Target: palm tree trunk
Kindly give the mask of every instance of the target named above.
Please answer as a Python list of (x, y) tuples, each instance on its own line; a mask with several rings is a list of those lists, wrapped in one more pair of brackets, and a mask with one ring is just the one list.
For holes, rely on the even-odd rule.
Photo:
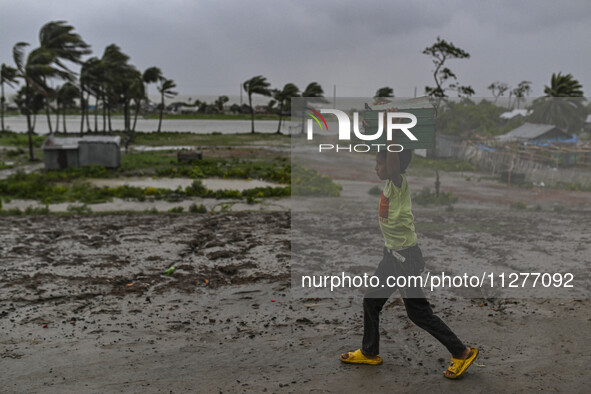
[(63, 107), (63, 115), (62, 117), (63, 121), (63, 125), (64, 133), (67, 134), (66, 121), (66, 113), (67, 107), (65, 104)]
[(90, 133), (92, 131), (90, 123), (90, 111), (89, 107), (90, 99), (90, 94), (88, 94), (87, 97), (87, 103), (88, 105), (87, 110), (86, 117), (87, 133)]
[(280, 104), (279, 111), (279, 120), (278, 127), (276, 133), (277, 134), (281, 134), (281, 124), (282, 120), (283, 104), (283, 100)]
[(106, 106), (107, 108), (105, 97), (103, 92), (102, 98), (103, 108), (103, 129), (103, 134), (106, 133)]
[(45, 97), (46, 107), (46, 115), (49, 129), (49, 133), (51, 134), (53, 133), (50, 115), (50, 110), (49, 97)]
[(97, 133), (98, 133), (98, 111), (99, 97), (99, 93), (97, 93), (95, 101), (94, 121), (94, 132)]
[(84, 93), (82, 89), (80, 89), (80, 102), (81, 114), (80, 133), (80, 137), (84, 136), (83, 135), (84, 122), (85, 112), (84, 97)]
[(34, 155), (32, 135), (33, 131), (31, 123), (30, 104), (30, 94), (29, 90), (30, 90), (28, 79), (25, 78), (26, 84), (26, 95), (25, 93), (26, 107), (27, 124), (28, 132), (28, 140), (30, 161), (35, 161)]
[(1, 84), (1, 89), (0, 108), (0, 112), (1, 126), (0, 130), (4, 131), (5, 129), (4, 118), (5, 98), (4, 87), (4, 83)]
[(161, 102), (160, 111), (159, 122), (157, 132), (160, 132), (161, 130), (162, 119), (163, 115), (164, 107), (164, 95), (162, 92), (161, 97)]
[(59, 122), (60, 108), (59, 101), (57, 101), (56, 104), (56, 123), (55, 132), (58, 133), (59, 133)]
[(251, 111), (251, 133), (255, 133), (254, 122), (254, 109), (252, 106), (251, 93), (249, 92), (248, 96), (249, 100), (249, 104)]
[(139, 99), (136, 103), (135, 113), (134, 118), (134, 120), (132, 128), (132, 132), (135, 132), (137, 120), (141, 105), (141, 99)]
[(108, 126), (109, 132), (112, 132), (112, 119), (111, 110), (110, 101), (107, 102), (109, 103), (108, 106), (107, 110), (108, 120)]
[(123, 116), (124, 114), (124, 124), (123, 128), (125, 133), (129, 132), (128, 131), (127, 113), (128, 108), (128, 104), (126, 99), (124, 99), (124, 105), (123, 107), (124, 111)]

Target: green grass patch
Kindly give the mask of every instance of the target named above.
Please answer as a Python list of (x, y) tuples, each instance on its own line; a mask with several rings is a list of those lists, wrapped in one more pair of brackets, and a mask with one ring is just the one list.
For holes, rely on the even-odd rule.
[[(17, 133), (9, 131), (0, 131), (0, 145), (5, 146), (13, 146), (22, 148), (28, 150), (29, 143), (27, 133)], [(33, 135), (33, 143), (34, 147), (39, 148), (42, 146), (43, 142), (46, 138), (46, 136)]]
[[(178, 145), (185, 146), (236, 146), (257, 144), (263, 147), (266, 145), (275, 145), (282, 144), (289, 146), (291, 141), (290, 136), (266, 133), (255, 133), (223, 134), (219, 133), (211, 134), (200, 134), (185, 132), (170, 132), (150, 133), (136, 132), (135, 137), (134, 144), (139, 145), (153, 146)], [(121, 134), (122, 138), (125, 135)]]
[(293, 169), (292, 186), (293, 195), (302, 196), (330, 196), (334, 197), (339, 196), (342, 189), (342, 186), (333, 182), (329, 176), (323, 175), (314, 170), (305, 168), (300, 166), (295, 166)]

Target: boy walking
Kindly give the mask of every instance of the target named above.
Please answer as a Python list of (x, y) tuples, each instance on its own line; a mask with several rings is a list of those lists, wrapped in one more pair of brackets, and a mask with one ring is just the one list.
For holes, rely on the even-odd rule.
[(412, 152), (404, 150), (399, 153), (384, 150), (377, 153), (375, 169), (378, 177), (386, 182), (379, 204), (379, 223), (385, 242), (383, 257), (374, 275), (380, 279), (380, 286), (368, 290), (364, 296), (363, 304), (364, 318), (364, 334), (361, 348), (354, 352), (343, 353), (340, 358), (343, 363), (378, 365), (382, 363), (382, 359), (379, 355), (379, 315), (385, 303), (396, 290), (400, 291), (408, 316), (412, 322), (429, 333), (445, 346), (452, 355), (450, 366), (444, 373), (445, 378), (456, 379), (464, 373), (478, 355), (478, 349), (466, 346), (460, 340), (442, 320), (434, 314), (421, 288), (417, 286), (400, 288), (385, 285), (388, 277), (411, 276), (420, 275), (424, 268), (424, 264), (414, 227), (414, 219), (411, 209), (410, 192), (404, 172), (410, 162)]

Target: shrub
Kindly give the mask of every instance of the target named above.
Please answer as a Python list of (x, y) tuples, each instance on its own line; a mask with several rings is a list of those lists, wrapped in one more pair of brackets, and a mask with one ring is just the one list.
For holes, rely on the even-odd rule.
[(168, 210), (168, 212), (173, 213), (180, 213), (184, 212), (184, 207), (180, 206), (176, 207), (174, 207)]
[(48, 215), (50, 212), (48, 207), (47, 206), (41, 207), (35, 207), (29, 206), (25, 209), (24, 214), (27, 215)]
[(331, 178), (325, 175), (321, 175), (317, 171), (299, 166), (294, 166), (292, 174), (292, 187), (291, 189), (292, 195), (309, 196), (332, 196), (336, 197), (340, 195), (340, 191), (342, 190), (342, 186), (333, 182)]
[(192, 182), (191, 186), (187, 186), (184, 191), (186, 195), (190, 196), (203, 197), (207, 194), (208, 190), (203, 184), (201, 180), (196, 180)]
[(420, 205), (432, 205), (430, 204), (439, 205), (450, 205), (456, 202), (457, 198), (453, 196), (451, 192), (440, 192), (438, 197), (435, 192), (431, 192), (430, 188), (424, 187), (420, 192), (414, 193), (412, 197), (412, 201)]
[(194, 203), (192, 204), (191, 204), (189, 208), (189, 212), (194, 213), (206, 213), (207, 211), (206, 207), (205, 206), (201, 204), (198, 205)]
[(11, 208), (5, 211), (4, 212), (8, 215), (16, 216), (21, 215), (22, 215), (22, 211), (17, 207), (13, 207), (15, 208)]

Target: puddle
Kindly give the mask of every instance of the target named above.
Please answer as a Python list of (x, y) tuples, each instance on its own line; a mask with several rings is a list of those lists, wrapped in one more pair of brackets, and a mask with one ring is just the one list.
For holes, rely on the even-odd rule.
[[(198, 198), (176, 202), (169, 202), (160, 200), (140, 202), (136, 201), (129, 201), (113, 197), (113, 201), (109, 202), (87, 205), (94, 212), (105, 212), (128, 211), (143, 212), (151, 210), (155, 210), (159, 212), (166, 212), (173, 208), (183, 207), (184, 212), (188, 212), (191, 204), (203, 205), (208, 211), (218, 212), (227, 210), (232, 211), (289, 211), (291, 207), (291, 201), (289, 198), (275, 199), (261, 199), (259, 203), (253, 204), (248, 204), (244, 201), (230, 200), (202, 199)], [(23, 212), (27, 207), (36, 208), (41, 208), (45, 206), (34, 200), (11, 200), (11, 203), (4, 203), (4, 210), (18, 208)], [(48, 209), (52, 212), (67, 212), (69, 206), (81, 206), (82, 204), (78, 202), (76, 203), (67, 203), (49, 204)]]
[[(98, 187), (103, 187), (107, 186), (112, 187), (121, 186), (125, 185), (144, 188), (148, 187), (172, 189), (176, 189), (180, 187), (184, 189), (192, 184), (195, 179), (187, 178), (153, 178), (145, 177), (143, 178), (133, 177), (122, 179), (88, 179), (90, 183)], [(228, 189), (241, 191), (259, 187), (280, 187), (285, 185), (278, 184), (260, 180), (242, 180), (228, 179), (208, 178), (201, 180), (204, 186), (211, 190), (215, 190)]]

